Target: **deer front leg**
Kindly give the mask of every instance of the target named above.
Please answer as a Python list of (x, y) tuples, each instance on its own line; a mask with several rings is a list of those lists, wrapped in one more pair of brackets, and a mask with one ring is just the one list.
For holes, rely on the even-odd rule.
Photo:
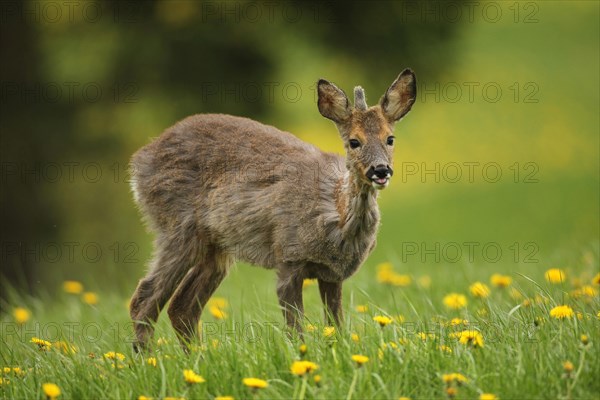
[(318, 279), (320, 295), (325, 309), (325, 323), (331, 325), (333, 321), (340, 328), (343, 321), (342, 302), (342, 282), (328, 282)]
[(303, 304), (302, 289), (303, 281), (302, 277), (292, 271), (280, 271), (278, 276), (277, 291), (279, 302), (282, 308), (284, 318), (288, 327), (297, 331), (300, 336), (303, 332), (302, 325), (304, 311)]

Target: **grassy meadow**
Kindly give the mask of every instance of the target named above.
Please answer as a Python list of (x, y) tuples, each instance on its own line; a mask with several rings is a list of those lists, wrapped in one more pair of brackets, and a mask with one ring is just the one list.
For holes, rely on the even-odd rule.
[[(4, 129), (20, 146), (2, 145), (8, 159), (24, 165), (28, 185), (18, 186), (19, 174), (6, 177), (20, 193), (4, 211), (12, 225), (2, 240), (0, 272), (20, 277), (21, 258), (29, 261), (30, 275), (19, 288), (3, 284), (0, 320), (0, 399), (213, 399), (229, 396), (240, 399), (597, 399), (600, 394), (600, 186), (599, 3), (594, 1), (477, 2), (475, 21), (468, 21), (466, 7), (460, 22), (411, 19), (399, 35), (391, 36), (377, 13), (400, 19), (401, 3), (379, 2), (380, 8), (366, 8), (371, 2), (349, 2), (336, 11), (356, 10), (339, 25), (316, 24), (308, 17), (297, 23), (200, 22), (205, 1), (158, 1), (144, 3), (139, 23), (116, 23), (112, 17), (93, 24), (82, 20), (24, 24), (26, 34), (14, 35), (15, 48), (26, 38), (33, 58), (6, 57), (15, 73), (35, 66), (42, 82), (104, 82), (104, 101), (18, 102), (2, 118), (18, 117)], [(150, 352), (135, 355), (127, 303), (150, 258), (152, 241), (134, 205), (125, 172), (130, 155), (170, 125), (192, 113), (219, 112), (247, 116), (295, 134), (325, 150), (342, 153), (343, 145), (332, 123), (319, 115), (314, 96), (314, 83), (323, 76), (350, 94), (355, 84), (364, 86), (369, 106), (374, 104), (404, 67), (416, 69), (419, 96), (412, 110), (396, 127), (394, 178), (378, 199), (382, 218), (377, 247), (364, 264), (344, 285), (345, 324), (337, 329), (325, 326), (316, 282), (307, 282), (304, 291), (306, 315), (304, 341), (287, 337), (277, 300), (274, 272), (241, 264), (233, 268), (202, 315), (198, 340), (184, 353), (163, 311)], [(202, 93), (202, 83), (229, 92), (257, 83), (278, 83), (274, 98), (246, 101)], [(47, 165), (77, 164), (72, 181), (64, 167), (63, 179), (34, 181), (30, 172), (36, 143)], [(136, 84), (135, 102), (113, 100), (114, 83)], [(287, 82), (301, 88), (303, 95), (291, 102), (280, 93)], [(83, 165), (97, 165), (102, 173), (98, 180), (81, 179)], [(503, 18), (491, 22), (480, 15), (488, 4), (490, 13), (500, 6)], [(437, 30), (440, 24), (452, 28), (442, 41)], [(342, 52), (331, 38), (335, 32), (346, 46)], [(371, 57), (370, 48), (395, 59)], [(499, 87), (503, 96), (491, 98)], [(476, 167), (470, 180), (469, 165)]]
[[(131, 348), (131, 325), (128, 318), (126, 299), (107, 290), (89, 293), (80, 282), (65, 282), (59, 299), (41, 298), (35, 299), (15, 298), (14, 315), (3, 318), (1, 364), (3, 371), (0, 397), (8, 399), (38, 399), (55, 395), (44, 383), (56, 384), (62, 398), (183, 399), (227, 397), (264, 399), (277, 398), (440, 398), (475, 399), (596, 398), (599, 391), (600, 300), (597, 252), (585, 252), (577, 264), (532, 275), (519, 274), (493, 275), (471, 266), (462, 266), (442, 275), (431, 269), (408, 273), (390, 262), (372, 266), (345, 291), (346, 319), (342, 330), (324, 326), (316, 282), (307, 281), (304, 289), (307, 312), (305, 341), (290, 339), (282, 330), (282, 321), (274, 290), (258, 289), (261, 280), (274, 280), (268, 271), (251, 272), (245, 266), (237, 269), (205, 310), (201, 324), (202, 338), (192, 345), (189, 355), (182, 351), (164, 313), (160, 319), (152, 349), (145, 354), (135, 354)], [(267, 387), (252, 388), (243, 384), (245, 378), (256, 378)], [(352, 358), (357, 355), (368, 357), (357, 361)], [(302, 360), (317, 364), (293, 364)]]

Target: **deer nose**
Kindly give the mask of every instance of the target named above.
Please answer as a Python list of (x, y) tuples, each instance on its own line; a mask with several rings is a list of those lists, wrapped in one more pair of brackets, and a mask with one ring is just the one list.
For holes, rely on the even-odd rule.
[(385, 178), (390, 177), (393, 175), (393, 171), (390, 167), (386, 165), (380, 164), (374, 168), (373, 173), (377, 178)]

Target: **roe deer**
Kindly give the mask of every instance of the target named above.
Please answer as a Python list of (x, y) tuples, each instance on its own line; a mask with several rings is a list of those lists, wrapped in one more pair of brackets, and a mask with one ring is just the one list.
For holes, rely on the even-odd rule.
[(303, 313), (302, 287), (304, 278), (317, 279), (327, 318), (339, 325), (342, 318), (342, 282), (356, 272), (375, 245), (380, 215), (376, 201), (378, 190), (387, 187), (392, 176), (393, 124), (408, 113), (416, 99), (416, 77), (410, 69), (405, 69), (392, 84), (377, 105), (368, 108), (362, 87), (354, 88), (354, 108), (350, 104), (345, 92), (324, 79), (318, 80), (318, 109), (323, 116), (334, 121), (344, 143), (347, 157), (324, 152), (288, 133), (249, 119), (219, 114), (199, 114), (184, 119), (165, 131), (161, 136), (135, 153), (131, 162), (132, 188), (135, 199), (149, 227), (155, 234), (154, 254), (148, 274), (139, 283), (130, 303), (130, 313), (135, 325), (136, 349), (143, 348), (153, 334), (153, 325), (166, 302), (171, 299), (167, 314), (183, 345), (193, 337), (203, 308), (226, 275), (233, 262), (237, 259), (278, 271), (277, 293), (287, 325), (300, 333)]

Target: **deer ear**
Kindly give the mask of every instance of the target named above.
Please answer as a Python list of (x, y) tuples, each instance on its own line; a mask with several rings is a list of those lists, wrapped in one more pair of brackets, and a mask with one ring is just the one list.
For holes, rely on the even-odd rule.
[(321, 114), (325, 117), (332, 120), (337, 123), (342, 123), (350, 117), (351, 111), (349, 101), (345, 93), (333, 84), (323, 79), (320, 79), (317, 84), (318, 94), (318, 107)]
[(385, 116), (390, 122), (396, 122), (409, 112), (416, 99), (416, 77), (412, 70), (408, 69), (404, 69), (392, 84), (380, 101), (380, 105)]

